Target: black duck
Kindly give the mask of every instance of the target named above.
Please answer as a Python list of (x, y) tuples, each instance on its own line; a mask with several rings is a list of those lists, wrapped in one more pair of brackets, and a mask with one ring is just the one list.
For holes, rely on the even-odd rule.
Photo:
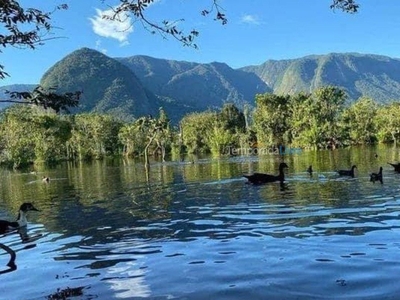
[(374, 181), (380, 181), (382, 185), (383, 184), (383, 180), (382, 175), (383, 168), (381, 166), (378, 173), (371, 173), (370, 176), (370, 181), (374, 183), (376, 182)]
[(250, 183), (255, 184), (261, 184), (270, 182), (274, 182), (278, 181), (283, 182), (284, 180), (284, 169), (289, 167), (286, 163), (280, 163), (279, 168), (279, 173), (278, 175), (274, 175), (262, 173), (255, 173), (251, 175), (243, 175), (243, 177), (247, 178)]
[(354, 177), (354, 169), (358, 168), (354, 164), (350, 170), (338, 170), (337, 173), (342, 176), (349, 176)]
[(6, 232), (11, 229), (16, 229), (14, 228), (22, 227), (27, 225), (27, 212), (30, 211), (39, 211), (31, 204), (33, 203), (23, 203), (20, 207), (18, 216), (16, 220), (17, 221), (14, 221), (0, 220), (0, 234), (2, 234)]
[(394, 171), (399, 172), (400, 174), (400, 163), (395, 164), (391, 163), (388, 162), (388, 164), (392, 166), (393, 168), (394, 166)]

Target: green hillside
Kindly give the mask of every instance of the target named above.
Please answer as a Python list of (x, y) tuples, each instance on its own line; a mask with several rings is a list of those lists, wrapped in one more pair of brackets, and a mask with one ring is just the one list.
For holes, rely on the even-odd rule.
[(384, 56), (353, 53), (333, 53), (325, 55), (312, 55), (296, 59), (284, 60), (270, 60), (260, 65), (233, 69), (226, 64), (217, 62), (203, 64), (191, 62), (167, 60), (140, 55), (123, 58), (111, 58), (95, 50), (83, 48), (68, 55), (53, 66), (42, 77), (41, 84), (47, 87), (57, 87), (60, 92), (83, 90), (83, 95), (79, 106), (71, 112), (94, 112), (111, 113), (125, 119), (130, 119), (150, 114), (157, 114), (159, 106), (163, 107), (175, 124), (188, 112), (203, 111), (209, 108), (220, 108), (226, 102), (234, 103), (240, 108), (246, 103), (254, 105), (255, 95), (267, 93), (286, 94), (294, 94), (301, 91), (311, 92), (320, 87), (330, 85), (341, 87), (346, 91), (351, 102), (364, 95), (382, 103), (400, 99), (400, 60)]
[(355, 100), (362, 96), (370, 97), (379, 102), (386, 103), (392, 100), (400, 100), (400, 60), (391, 58), (385, 56), (351, 53), (333, 53), (325, 55), (314, 55), (292, 60), (268, 61), (258, 66), (250, 66), (241, 68), (241, 70), (258, 75), (268, 86), (272, 88), (273, 92), (279, 94), (293, 94), (301, 91), (310, 92), (321, 86), (330, 85), (341, 87), (346, 90), (351, 100)]
[(40, 84), (46, 87), (57, 87), (60, 92), (82, 90), (83, 94), (78, 108), (71, 111), (74, 112), (106, 112), (114, 114), (124, 118), (147, 114), (156, 113), (158, 106), (158, 101), (152, 93), (144, 89), (141, 83), (135, 75), (127, 67), (115, 60), (97, 51), (85, 48), (75, 51), (58, 62), (45, 73), (42, 78)]

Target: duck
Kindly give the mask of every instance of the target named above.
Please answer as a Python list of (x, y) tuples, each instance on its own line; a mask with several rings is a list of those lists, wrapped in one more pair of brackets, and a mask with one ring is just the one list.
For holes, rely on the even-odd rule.
[(16, 220), (17, 221), (14, 221), (0, 220), (0, 234), (6, 233), (7, 231), (21, 227), (23, 227), (27, 225), (27, 215), (28, 211), (39, 211), (38, 209), (34, 207), (32, 203), (23, 203), (20, 207), (18, 216)]
[(313, 170), (311, 165), (307, 168), (307, 172), (308, 172), (310, 176), (312, 176)]
[(381, 166), (378, 173), (371, 173), (370, 176), (370, 181), (374, 183), (376, 182), (374, 181), (380, 181), (382, 185), (383, 184), (382, 173), (383, 169)]
[(279, 173), (278, 175), (274, 175), (262, 173), (255, 173), (251, 175), (243, 175), (243, 177), (247, 178), (249, 183), (256, 184), (261, 184), (270, 182), (274, 182), (278, 181), (283, 182), (284, 180), (284, 169), (289, 167), (286, 163), (282, 162), (279, 166)]
[(388, 164), (392, 166), (393, 168), (394, 166), (394, 171), (399, 172), (400, 174), (400, 163), (395, 164), (391, 163), (388, 162)]
[(354, 177), (354, 169), (358, 168), (355, 166), (357, 165), (353, 165), (350, 170), (338, 170), (337, 173), (342, 176), (349, 176)]

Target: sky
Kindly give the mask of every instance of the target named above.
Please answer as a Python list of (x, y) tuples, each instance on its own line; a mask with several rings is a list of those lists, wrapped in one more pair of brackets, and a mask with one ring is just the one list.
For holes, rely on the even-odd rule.
[[(228, 23), (224, 25), (214, 19), (214, 15), (202, 16), (200, 11), (211, 8), (212, 0), (157, 0), (146, 11), (148, 18), (159, 23), (164, 20), (177, 21), (181, 29), (188, 31), (195, 29), (201, 33), (196, 41), (198, 48), (185, 47), (173, 38), (164, 38), (158, 34), (152, 34), (139, 23), (127, 18), (124, 23), (112, 23), (101, 18), (109, 9), (117, 4), (119, 0), (19, 0), (23, 7), (33, 7), (52, 12), (54, 7), (66, 3), (69, 9), (53, 11), (51, 23), (54, 27), (51, 33), (45, 37), (47, 41), (33, 50), (10, 47), (1, 48), (0, 61), (10, 76), (0, 81), (0, 86), (12, 84), (37, 84), (45, 72), (56, 63), (75, 50), (85, 47), (97, 50), (110, 57), (127, 57), (137, 55), (145, 55), (157, 58), (201, 63), (222, 62), (234, 68), (261, 64), (268, 60), (292, 59), (314, 54), (319, 54), (352, 52), (383, 55), (400, 59), (400, 0), (358, 0), (361, 9), (355, 14), (348, 14), (341, 11), (330, 9), (331, 0), (218, 0), (221, 8), (228, 18)], [(3, 25), (0, 29), (0, 34), (5, 31)]]

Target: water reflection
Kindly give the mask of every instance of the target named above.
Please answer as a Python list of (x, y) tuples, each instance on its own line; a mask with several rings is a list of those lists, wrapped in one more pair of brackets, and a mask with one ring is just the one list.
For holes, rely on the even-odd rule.
[(18, 268), (17, 267), (15, 263), (16, 257), (15, 251), (12, 250), (12, 249), (5, 245), (1, 243), (0, 244), (0, 248), (4, 250), (6, 253), (10, 255), (9, 261), (8, 261), (6, 265), (8, 268), (4, 270), (0, 270), (0, 275), (6, 273), (14, 271)]
[[(36, 244), (30, 244), (23, 247), (15, 251), (13, 249), (6, 245), (2, 243), (0, 243), (0, 248), (4, 250), (7, 254), (11, 255), (10, 256), (9, 260), (6, 265), (9, 269), (2, 270), (0, 271), (0, 275), (6, 273), (11, 272), (17, 270), (17, 266), (16, 261), (17, 257), (16, 252), (17, 251), (29, 249), (36, 247)], [(15, 230), (10, 232), (5, 233), (9, 235), (16, 233), (18, 234), (22, 243), (22, 244), (26, 244), (31, 243), (37, 240), (41, 237), (42, 237), (42, 234), (38, 234), (33, 236), (29, 236), (27, 226), (22, 226)]]
[[(193, 163), (178, 161), (163, 163), (153, 162), (146, 180), (144, 165), (126, 160), (100, 161), (89, 164), (69, 163), (56, 169), (40, 170), (36, 174), (1, 171), (0, 192), (0, 211), (14, 211), (22, 201), (33, 200), (42, 212), (33, 216), (27, 232), (20, 236), (15, 235), (2, 237), (1, 244), (17, 252), (18, 270), (2, 275), (7, 284), (2, 292), (8, 300), (17, 294), (19, 298), (39, 298), (46, 295), (77, 295), (88, 298), (99, 295), (108, 299), (144, 297), (155, 299), (176, 298), (197, 298), (240, 299), (244, 297), (296, 299), (308, 294), (311, 298), (332, 297), (379, 298), (396, 295), (400, 292), (398, 286), (389, 284), (400, 278), (400, 263), (397, 258), (400, 246), (396, 234), (399, 227), (400, 195), (399, 183), (400, 177), (386, 161), (400, 161), (399, 152), (390, 148), (378, 147), (331, 150), (284, 156), (289, 168), (285, 174), (286, 181), (257, 186), (247, 184), (242, 175), (255, 172), (275, 173), (282, 158), (271, 155), (262, 157), (225, 157), (218, 159), (196, 158)], [(21, 269), (47, 282), (46, 287), (32, 288), (27, 295), (22, 292), (20, 286), (31, 286), (34, 279), (20, 274)], [(354, 178), (340, 177), (334, 170), (350, 167), (357, 164), (358, 174)], [(377, 171), (382, 165), (384, 184), (372, 184), (370, 174)], [(41, 180), (41, 172), (52, 178), (46, 185)], [(312, 177), (306, 170), (311, 164), (313, 168)]]

